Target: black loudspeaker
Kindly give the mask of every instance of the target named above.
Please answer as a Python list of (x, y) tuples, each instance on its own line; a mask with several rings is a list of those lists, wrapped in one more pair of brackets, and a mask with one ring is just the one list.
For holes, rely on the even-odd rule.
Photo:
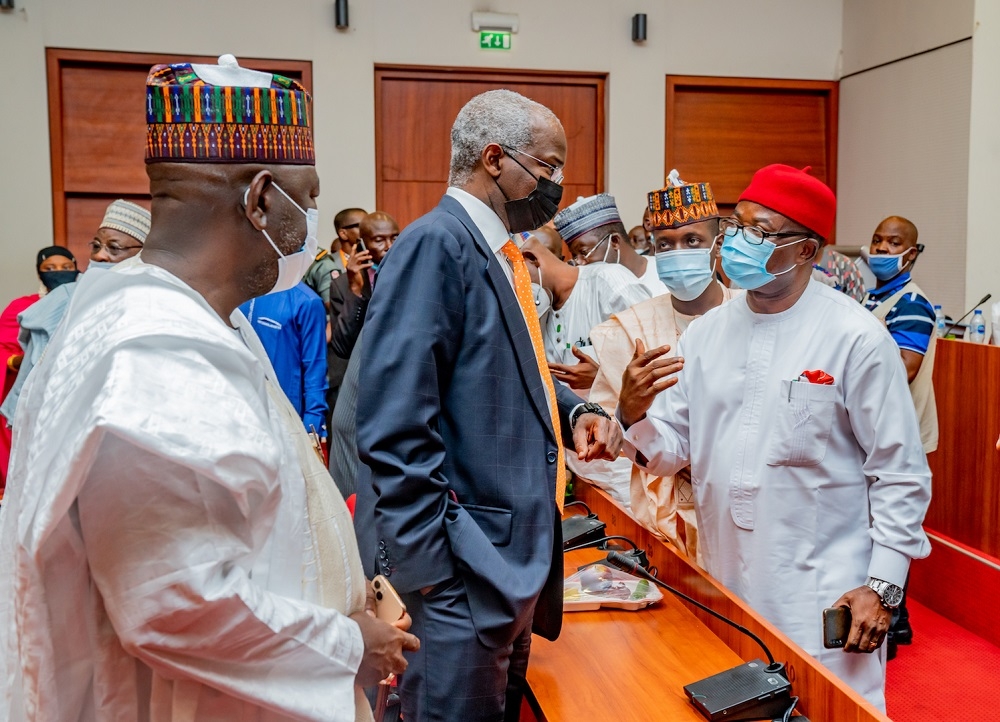
[(15, 8), (14, 0), (0, 0), (0, 10), (11, 10)]
[(632, 22), (632, 38), (633, 42), (645, 42), (647, 38), (647, 15), (643, 13), (633, 15)]
[(335, 24), (337, 29), (347, 29), (349, 26), (348, 0), (336, 0), (335, 5)]

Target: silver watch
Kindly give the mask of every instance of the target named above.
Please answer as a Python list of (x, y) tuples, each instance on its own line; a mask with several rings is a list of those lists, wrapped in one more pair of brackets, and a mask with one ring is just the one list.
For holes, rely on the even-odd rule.
[(889, 582), (882, 580), (868, 577), (865, 584), (878, 594), (884, 607), (888, 609), (893, 610), (899, 607), (903, 600), (904, 592), (902, 588)]

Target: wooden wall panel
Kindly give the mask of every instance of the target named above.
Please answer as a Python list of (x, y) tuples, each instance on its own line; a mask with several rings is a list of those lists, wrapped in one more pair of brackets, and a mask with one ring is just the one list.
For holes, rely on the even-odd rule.
[(939, 426), (939, 449), (928, 456), (933, 476), (932, 499), (925, 523), (928, 528), (993, 557), (1000, 557), (1000, 455), (994, 448), (1000, 430), (1000, 347), (974, 344), (956, 340), (939, 340), (935, 357), (934, 380)]
[[(119, 196), (139, 202), (149, 199), (144, 160), (145, 128), (145, 78), (153, 64), (187, 62), (214, 63), (216, 58), (201, 56), (177, 56), (48, 48), (47, 61), (53, 204), (54, 243), (68, 246), (78, 255), (82, 250), (81, 267), (85, 265), (85, 250), (108, 203)], [(301, 80), (307, 88), (311, 88), (311, 63), (300, 61), (241, 59), (240, 64), (246, 67), (274, 72)]]
[(567, 134), (568, 148), (563, 206), (573, 202), (578, 195), (589, 195), (604, 190), (604, 75), (523, 71), (494, 71), (459, 69), (377, 66), (375, 79), (376, 109), (376, 202), (378, 209), (391, 213), (402, 227), (432, 208), (446, 189), (450, 157), (450, 129), (460, 108), (475, 95), (496, 88), (509, 88), (549, 107), (562, 121)]
[(667, 76), (665, 173), (676, 167), (685, 181), (710, 181), (721, 210), (730, 211), (756, 170), (771, 163), (783, 163), (797, 167), (811, 166), (811, 173), (836, 189), (838, 86), (836, 82), (682, 76)]

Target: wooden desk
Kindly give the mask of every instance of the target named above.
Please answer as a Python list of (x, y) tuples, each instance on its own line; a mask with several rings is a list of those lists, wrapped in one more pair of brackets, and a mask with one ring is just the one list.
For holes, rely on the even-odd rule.
[[(543, 722), (627, 722), (704, 720), (688, 702), (682, 686), (764, 655), (755, 642), (705, 612), (689, 610), (686, 604), (666, 592), (664, 601), (640, 612), (606, 611), (565, 613), (562, 635), (554, 644), (534, 637), (527, 679), (534, 698), (533, 718)], [(661, 579), (762, 637), (777, 660), (787, 663), (794, 694), (800, 697), (799, 709), (813, 722), (891, 722), (760, 616), (671, 547), (643, 529), (600, 490), (580, 482), (575, 492), (608, 526), (608, 533), (628, 536), (647, 551), (651, 564), (658, 567)], [(600, 557), (598, 553), (574, 552), (566, 568)], [(522, 711), (522, 720), (533, 719)]]
[(994, 557), (1000, 556), (1000, 456), (994, 447), (1000, 431), (1000, 347), (980, 345), (954, 340), (938, 340), (933, 377), (939, 425), (939, 449), (927, 456), (933, 474), (932, 499), (925, 522), (926, 527)]
[[(626, 720), (659, 720), (705, 722), (688, 701), (682, 686), (741, 664), (741, 658), (704, 625), (675, 597), (664, 590), (665, 598), (657, 604), (639, 611), (609, 610), (565, 613), (563, 633), (555, 643), (533, 636), (528, 678), (542, 713), (535, 717), (542, 722)], [(567, 575), (578, 565), (601, 558), (606, 554), (595, 551), (578, 551), (566, 555)]]

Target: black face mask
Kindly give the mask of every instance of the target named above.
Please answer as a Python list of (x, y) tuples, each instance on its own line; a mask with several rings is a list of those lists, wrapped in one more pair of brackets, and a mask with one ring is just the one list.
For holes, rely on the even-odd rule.
[(38, 272), (42, 283), (48, 291), (52, 291), (59, 286), (70, 283), (75, 282), (79, 274), (77, 270), (69, 271), (48, 271)]
[(527, 232), (532, 231), (545, 225), (556, 215), (563, 192), (563, 187), (544, 177), (536, 177), (511, 155), (507, 154), (517, 164), (536, 180), (536, 188), (524, 198), (511, 200), (499, 185), (498, 179), (494, 179), (506, 199), (505, 210), (508, 221), (508, 230), (512, 233)]

